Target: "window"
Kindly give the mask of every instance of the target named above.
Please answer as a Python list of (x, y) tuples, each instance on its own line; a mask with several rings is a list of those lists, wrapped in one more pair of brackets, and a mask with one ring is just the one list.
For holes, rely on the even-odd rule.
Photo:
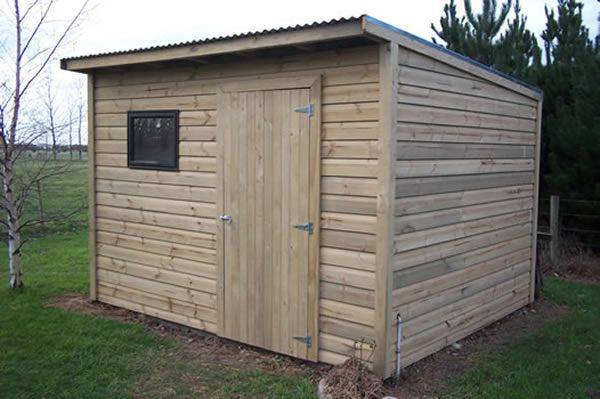
[(128, 164), (130, 168), (173, 170), (178, 170), (178, 149), (179, 111), (128, 111)]

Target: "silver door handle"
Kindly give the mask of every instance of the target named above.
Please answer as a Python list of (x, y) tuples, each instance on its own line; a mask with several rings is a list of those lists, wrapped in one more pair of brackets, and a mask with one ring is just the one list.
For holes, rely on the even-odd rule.
[(223, 221), (227, 223), (231, 223), (232, 221), (232, 217), (229, 215), (221, 215), (220, 217), (221, 221)]

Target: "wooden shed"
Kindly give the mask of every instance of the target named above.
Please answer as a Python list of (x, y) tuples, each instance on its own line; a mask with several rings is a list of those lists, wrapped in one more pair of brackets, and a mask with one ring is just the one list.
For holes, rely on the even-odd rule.
[[(300, 358), (336, 364), (353, 355), (363, 356), (382, 378), (394, 374), (398, 350), (403, 367), (426, 356), (533, 301), (540, 136), (541, 91), (507, 76), (366, 15), (360, 17), (150, 48), (63, 59), (61, 68), (88, 74), (89, 119), (90, 292), (93, 299), (203, 330), (237, 341)], [(401, 319), (401, 341), (397, 342), (398, 314)]]

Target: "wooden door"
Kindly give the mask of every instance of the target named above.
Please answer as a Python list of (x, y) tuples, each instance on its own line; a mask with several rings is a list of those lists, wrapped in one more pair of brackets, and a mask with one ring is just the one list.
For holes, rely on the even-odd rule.
[[(220, 279), (219, 284), (219, 331), (222, 336), (278, 352), (306, 359), (317, 360), (317, 317), (318, 295), (317, 257), (318, 249), (318, 118), (316, 114), (318, 87), (287, 87), (285, 81), (245, 83), (220, 87), (218, 95), (218, 136), (221, 159), (219, 206), (223, 216), (219, 222)], [(309, 223), (310, 227), (303, 229), (298, 227)]]

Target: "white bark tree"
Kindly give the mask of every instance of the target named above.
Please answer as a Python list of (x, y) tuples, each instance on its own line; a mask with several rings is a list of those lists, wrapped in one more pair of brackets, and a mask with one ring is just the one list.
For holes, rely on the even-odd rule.
[(0, 157), (0, 176), (3, 186), (0, 208), (6, 215), (6, 220), (0, 222), (5, 227), (8, 244), (9, 270), (9, 287), (19, 288), (24, 286), (21, 252), (23, 243), (22, 232), (25, 227), (44, 222), (34, 218), (24, 219), (24, 209), (38, 182), (62, 172), (48, 159), (38, 162), (34, 168), (18, 168), (29, 149), (44, 133), (34, 124), (22, 119), (23, 110), (27, 104), (27, 94), (36, 84), (40, 76), (55, 58), (58, 49), (65, 41), (69, 32), (76, 26), (88, 4), (85, 0), (71, 19), (64, 24), (57, 35), (51, 35), (51, 41), (46, 37), (48, 32), (44, 32), (44, 28), (50, 23), (49, 16), (55, 4), (54, 0), (14, 0), (11, 6), (13, 15), (12, 26), (14, 37), (5, 41), (0, 49), (6, 49), (6, 54), (1, 54), (3, 65), (9, 65), (12, 76), (0, 82)]

